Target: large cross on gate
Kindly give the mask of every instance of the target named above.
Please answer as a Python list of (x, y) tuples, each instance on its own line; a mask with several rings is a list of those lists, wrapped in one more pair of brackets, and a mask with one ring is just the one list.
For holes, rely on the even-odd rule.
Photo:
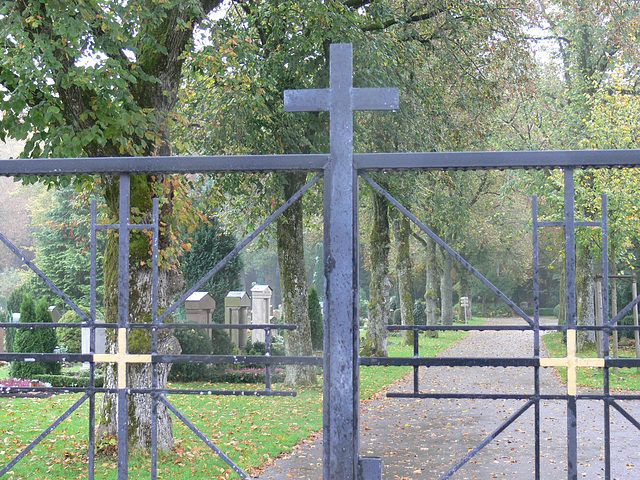
[(328, 111), (330, 115), (330, 159), (324, 173), (325, 214), (324, 223), (325, 281), (324, 428), (323, 438), (324, 452), (323, 476), (324, 480), (381, 480), (381, 459), (363, 459), (359, 457), (359, 365), (358, 290), (357, 173), (353, 160), (353, 112), (357, 110), (397, 110), (399, 106), (399, 94), (396, 88), (353, 88), (352, 46), (347, 44), (336, 44), (330, 48), (330, 85), (329, 89), (289, 90), (284, 93), (285, 110), (289, 112), (309, 112)]

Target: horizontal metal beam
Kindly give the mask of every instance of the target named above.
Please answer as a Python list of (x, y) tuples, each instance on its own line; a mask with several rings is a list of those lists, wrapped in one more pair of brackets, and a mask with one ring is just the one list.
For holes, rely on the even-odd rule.
[[(322, 171), (329, 158), (329, 154), (295, 154), (289, 155), (193, 156), (155, 157), (118, 157), (50, 159), (22, 159), (0, 160), (0, 176), (27, 175), (65, 175), (123, 173), (222, 173), (249, 171)], [(363, 170), (448, 170), (507, 169), (640, 167), (640, 150), (576, 150), (569, 151), (462, 152), (384, 153), (354, 154), (354, 161), (357, 168)]]
[(576, 150), (574, 151), (527, 151), (495, 152), (438, 152), (416, 153), (380, 153), (358, 154), (354, 155), (354, 162), (359, 170), (441, 170), (514, 169), (569, 168), (589, 168), (640, 167), (640, 150)]
[(209, 173), (275, 171), (321, 171), (328, 160), (328, 155), (318, 154), (298, 155), (251, 155), (229, 156), (184, 156), (162, 157), (114, 157), (92, 158), (40, 159), (22, 159), (0, 160), (0, 176), (29, 175), (64, 175), (134, 173)]

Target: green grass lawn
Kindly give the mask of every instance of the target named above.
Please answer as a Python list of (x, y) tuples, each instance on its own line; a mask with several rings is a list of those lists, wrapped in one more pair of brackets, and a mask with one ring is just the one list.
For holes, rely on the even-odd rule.
[[(297, 397), (248, 397), (181, 395), (168, 396), (171, 402), (244, 470), (249, 471), (266, 463), (322, 428), (322, 390), (320, 377), (318, 387), (299, 389)], [(85, 403), (40, 444), (5, 477), (11, 480), (26, 479), (88, 479), (87, 467), (88, 403)], [(81, 395), (56, 395), (46, 399), (0, 398), (0, 464), (6, 464), (77, 400)], [(159, 455), (158, 477), (166, 479), (201, 478), (222, 479), (238, 476), (223, 462), (182, 423), (174, 417), (174, 436), (177, 444), (171, 453)], [(361, 372), (361, 399), (370, 398), (388, 385), (412, 371), (410, 367), (362, 367)], [(441, 332), (439, 338), (427, 338), (425, 334), (420, 334), (421, 356), (435, 356), (469, 334), (465, 332)], [(130, 459), (130, 479), (150, 478), (150, 459), (146, 453), (132, 452)], [(101, 455), (96, 458), (96, 479), (117, 479), (117, 457), (113, 455)], [(400, 345), (400, 334), (391, 334), (389, 340), (390, 356), (413, 356), (412, 347)], [(217, 389), (263, 389), (262, 385), (238, 385), (186, 384), (173, 387)], [(0, 378), (6, 378), (8, 371), (7, 367), (0, 367)]]
[[(640, 376), (636, 368), (622, 368), (618, 369), (610, 369), (610, 388), (614, 390), (627, 390), (640, 391)], [(603, 373), (601, 368), (578, 368), (577, 373), (578, 386), (603, 389)], [(566, 346), (562, 332), (554, 332), (546, 334), (542, 337), (551, 357), (566, 357)], [(621, 339), (619, 350), (619, 358), (625, 358), (635, 357), (635, 349), (632, 344)], [(580, 353), (578, 356), (588, 358), (597, 358), (597, 352), (595, 348), (590, 348)], [(562, 381), (566, 384), (566, 368), (558, 367), (557, 370)]]

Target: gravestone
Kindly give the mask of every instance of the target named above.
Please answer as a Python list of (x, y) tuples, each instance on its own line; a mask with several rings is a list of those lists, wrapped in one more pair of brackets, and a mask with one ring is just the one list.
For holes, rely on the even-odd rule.
[[(106, 354), (106, 343), (105, 339), (106, 335), (106, 328), (95, 328), (95, 354)], [(81, 330), (81, 354), (90, 354), (90, 327), (83, 327)], [(83, 362), (83, 368), (88, 369), (90, 364), (87, 362)], [(105, 322), (101, 319), (96, 319), (96, 324)]]
[(56, 323), (61, 319), (62, 315), (60, 311), (57, 306), (53, 305), (48, 307), (48, 310), (51, 314), (53, 322)]
[[(216, 303), (212, 296), (207, 292), (195, 292), (186, 299), (185, 304), (187, 323), (210, 324), (212, 320), (212, 315), (216, 307)], [(212, 337), (211, 329), (208, 329), (209, 336)]]
[(0, 353), (4, 353), (5, 351), (5, 345), (4, 340), (5, 334), (5, 330), (4, 328), (0, 328)]
[[(248, 321), (248, 310), (251, 305), (251, 301), (249, 295), (244, 291), (230, 291), (225, 298), (225, 324), (247, 325)], [(231, 340), (241, 351), (245, 349), (247, 341), (247, 330), (230, 329), (229, 333)]]
[[(266, 324), (270, 324), (273, 315), (271, 301), (273, 291), (269, 285), (255, 285), (251, 290), (251, 322), (253, 325)], [(265, 342), (265, 331), (257, 329), (252, 331), (252, 342)]]

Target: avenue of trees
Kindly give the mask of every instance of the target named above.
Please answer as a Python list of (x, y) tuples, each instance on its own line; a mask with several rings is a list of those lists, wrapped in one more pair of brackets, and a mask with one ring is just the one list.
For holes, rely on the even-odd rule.
[[(16, 1), (3, 2), (0, 14), (4, 54), (0, 60), (0, 136), (24, 141), (23, 157), (104, 157), (145, 155), (314, 153), (328, 151), (328, 117), (324, 114), (285, 114), (282, 101), (284, 89), (327, 87), (329, 46), (332, 42), (354, 43), (354, 83), (358, 86), (399, 86), (402, 106), (398, 113), (357, 113), (355, 151), (417, 151), (602, 148), (636, 148), (640, 129), (638, 91), (640, 57), (634, 31), (638, 18), (638, 1), (573, 0), (560, 2), (434, 0), (425, 2), (342, 0), (326, 2), (266, 2), (255, 0), (82, 1)], [(562, 172), (478, 172), (375, 173), (370, 176), (507, 294), (526, 301), (531, 279), (530, 194), (545, 198), (541, 215), (554, 219), (562, 215)], [(162, 199), (160, 308), (165, 308), (230, 250), (240, 235), (265, 218), (309, 180), (304, 172), (182, 178), (164, 175), (132, 176), (132, 212), (142, 223), (149, 219), (153, 197)], [(368, 320), (362, 355), (387, 356), (386, 328), (395, 309), (402, 323), (452, 324), (457, 298), (467, 296), (475, 302), (492, 301), (490, 293), (371, 188), (361, 186), (362, 309)], [(286, 336), (286, 355), (311, 355), (322, 343), (318, 331), (317, 294), (322, 297), (317, 258), (321, 258), (322, 195), (315, 188), (280, 217), (262, 244), (276, 245), (284, 318), (299, 328)], [(55, 228), (42, 228), (35, 234), (37, 263), (80, 305), (86, 305), (86, 215), (78, 208), (95, 194), (100, 200), (105, 223), (118, 221), (118, 178), (104, 175), (76, 178), (23, 178), (23, 182), (53, 186), (51, 208), (66, 218)], [(599, 194), (610, 194), (612, 270), (633, 267), (640, 233), (632, 171), (578, 171), (577, 215), (586, 220), (599, 218)], [(149, 238), (132, 232), (130, 321), (149, 322), (151, 305)], [(593, 231), (579, 236), (580, 323), (593, 322), (593, 283), (601, 248)], [(104, 240), (102, 298), (105, 322), (117, 322), (117, 238), (111, 234)], [(132, 447), (145, 447), (150, 443), (149, 397), (132, 396), (130, 436)], [(557, 232), (546, 233), (544, 258), (558, 273), (545, 279), (558, 290), (562, 267), (562, 249)], [(115, 398), (106, 394), (100, 420), (102, 435), (115, 434)], [(291, 385), (313, 384), (317, 378), (311, 368), (287, 367), (286, 382)], [(159, 408), (160, 449), (173, 446), (171, 419), (164, 408)], [(144, 387), (151, 381), (148, 366), (129, 366), (129, 386)], [(161, 354), (180, 349), (175, 336), (164, 331), (158, 348)], [(238, 288), (237, 276), (213, 278), (212, 291)], [(107, 368), (105, 386), (116, 386), (116, 370)], [(312, 320), (308, 314), (311, 282), (319, 289), (312, 296)], [(161, 369), (160, 386), (166, 385), (168, 368)], [(563, 300), (548, 294), (549, 308)], [(240, 259), (229, 268), (240, 270)], [(594, 341), (585, 334), (580, 342)]]

